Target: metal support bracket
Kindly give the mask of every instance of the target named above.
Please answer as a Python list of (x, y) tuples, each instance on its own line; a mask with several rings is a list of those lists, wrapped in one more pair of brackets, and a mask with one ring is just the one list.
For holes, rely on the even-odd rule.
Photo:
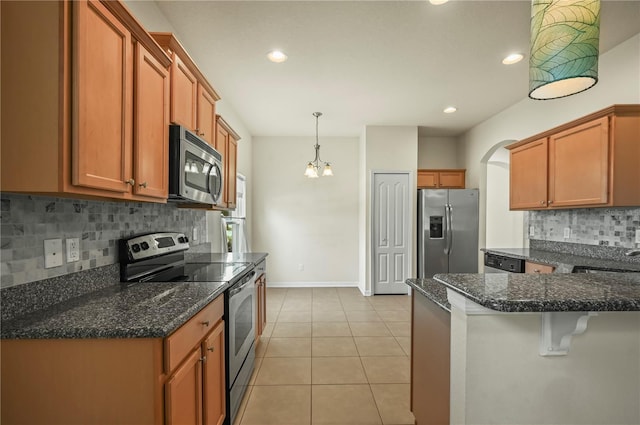
[(542, 356), (556, 356), (567, 355), (569, 350), (572, 336), (581, 334), (586, 332), (588, 319), (599, 314), (595, 312), (543, 312), (542, 317), (539, 353)]

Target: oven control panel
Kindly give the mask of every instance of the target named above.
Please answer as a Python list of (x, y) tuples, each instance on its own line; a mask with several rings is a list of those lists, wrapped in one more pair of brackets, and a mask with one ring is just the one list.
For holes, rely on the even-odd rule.
[(189, 240), (187, 236), (182, 233), (169, 232), (163, 233), (155, 233), (137, 236), (120, 241), (120, 249), (126, 252), (127, 258), (131, 261), (136, 261), (161, 255), (182, 251), (189, 249)]

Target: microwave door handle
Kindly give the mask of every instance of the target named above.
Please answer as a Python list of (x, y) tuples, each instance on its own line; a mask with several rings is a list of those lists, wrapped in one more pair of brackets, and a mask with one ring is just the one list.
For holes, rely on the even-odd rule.
[(221, 182), (221, 171), (215, 161), (212, 161), (210, 170), (208, 174), (207, 183), (207, 190), (212, 197), (214, 204), (217, 204), (219, 200), (219, 194), (217, 188), (211, 186), (212, 179), (211, 178), (211, 174), (215, 172), (219, 175), (220, 178), (216, 180)]

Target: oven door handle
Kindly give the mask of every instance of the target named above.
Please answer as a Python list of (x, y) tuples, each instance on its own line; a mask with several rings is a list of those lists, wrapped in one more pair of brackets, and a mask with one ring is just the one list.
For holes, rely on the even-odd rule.
[(245, 278), (244, 277), (241, 285), (230, 290), (229, 295), (230, 299), (232, 297), (243, 290), (248, 285), (253, 282), (253, 278), (257, 272), (253, 271), (252, 271)]

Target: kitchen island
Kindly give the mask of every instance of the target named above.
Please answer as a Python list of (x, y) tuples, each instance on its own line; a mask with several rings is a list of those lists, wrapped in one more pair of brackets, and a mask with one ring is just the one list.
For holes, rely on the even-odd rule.
[[(638, 273), (607, 273), (603, 274), (439, 274), (432, 279), (410, 279), (406, 282), (413, 288), (414, 302), (413, 330), (434, 327), (417, 322), (416, 310), (431, 309), (430, 321), (440, 327), (449, 326), (449, 342), (441, 336), (430, 345), (448, 344), (450, 365), (449, 384), (450, 423), (461, 424), (587, 424), (640, 423), (640, 277)], [(425, 379), (415, 375), (417, 364), (433, 360), (423, 357), (414, 358), (414, 373), (412, 386), (427, 385)], [(416, 414), (417, 424), (438, 423), (427, 417), (422, 422)], [(441, 320), (448, 307), (450, 311), (449, 321)], [(414, 347), (423, 336), (413, 334)], [(445, 302), (441, 296), (444, 290), (447, 294)]]

